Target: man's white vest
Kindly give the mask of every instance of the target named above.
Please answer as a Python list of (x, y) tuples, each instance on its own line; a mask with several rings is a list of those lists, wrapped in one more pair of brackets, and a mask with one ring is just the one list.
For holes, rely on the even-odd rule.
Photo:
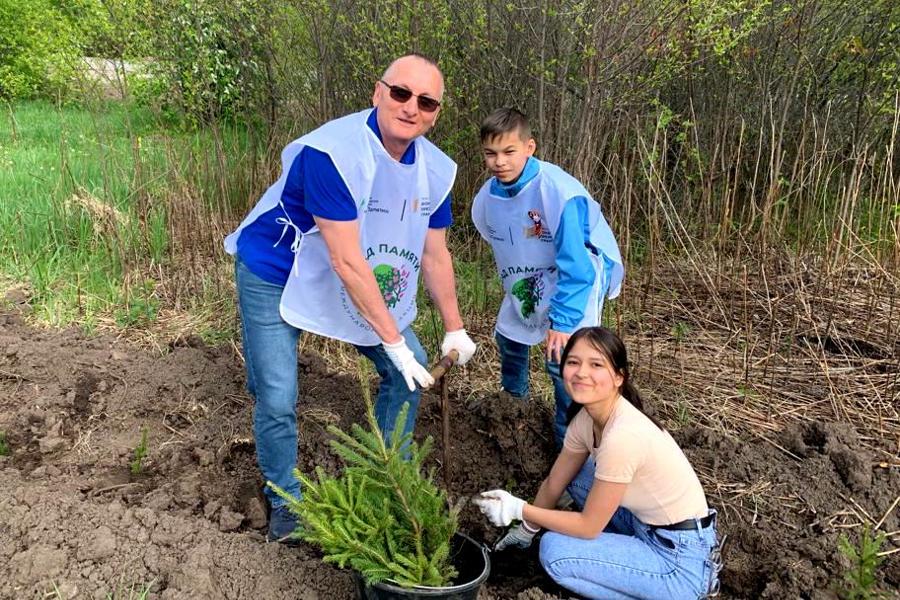
[[(369, 109), (331, 121), (289, 144), (282, 153), (282, 176), (266, 192), (238, 229), (225, 239), (226, 250), (234, 255), (241, 230), (263, 214), (280, 204), (287, 175), (294, 160), (304, 146), (309, 146), (329, 155), (356, 203), (362, 252), (374, 273), (386, 305), (401, 332), (412, 323), (417, 314), (416, 297), (420, 267), (430, 216), (448, 196), (456, 176), (456, 164), (423, 136), (415, 139), (415, 163), (410, 165), (401, 164), (389, 155), (376, 135), (366, 123), (370, 113)], [(286, 215), (277, 221), (288, 230), (293, 227), (294, 264), (281, 298), (280, 309), (282, 319), (300, 329), (362, 346), (376, 345), (382, 342), (356, 308), (333, 268), (324, 239), (316, 226), (303, 235)]]
[(550, 326), (549, 318), (550, 300), (556, 292), (558, 275), (554, 239), (565, 205), (573, 198), (580, 196), (588, 199), (590, 243), (601, 255), (590, 254), (597, 274), (579, 327), (600, 325), (604, 296), (614, 298), (619, 294), (624, 274), (623, 264), (616, 240), (597, 203), (577, 180), (555, 165), (538, 160), (539, 172), (516, 196), (510, 198), (491, 195), (491, 180), (487, 181), (475, 197), (472, 209), (473, 222), (484, 239), (491, 245), (505, 294), (497, 319), (496, 331), (505, 337), (523, 344), (534, 345), (543, 341)]

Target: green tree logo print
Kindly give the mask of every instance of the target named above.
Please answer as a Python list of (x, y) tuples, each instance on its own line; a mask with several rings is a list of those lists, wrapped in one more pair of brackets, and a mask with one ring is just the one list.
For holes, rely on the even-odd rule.
[(518, 280), (512, 287), (511, 292), (514, 297), (521, 301), (520, 310), (523, 318), (528, 318), (534, 313), (538, 304), (543, 297), (544, 287), (544, 283), (539, 273), (535, 275)]
[(408, 280), (408, 272), (405, 268), (399, 269), (387, 264), (380, 264), (375, 267), (373, 271), (380, 290), (386, 305), (389, 309), (394, 307), (402, 298), (407, 288)]

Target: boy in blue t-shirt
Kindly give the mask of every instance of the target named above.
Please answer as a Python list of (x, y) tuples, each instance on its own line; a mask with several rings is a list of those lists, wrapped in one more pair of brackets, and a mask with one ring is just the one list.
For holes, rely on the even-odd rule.
[(529, 347), (543, 342), (545, 346), (546, 368), (553, 382), (556, 406), (555, 431), (557, 445), (561, 446), (566, 427), (566, 414), (571, 401), (561, 381), (558, 360), (569, 337), (579, 327), (600, 325), (604, 299), (618, 296), (624, 272), (618, 246), (598, 204), (577, 180), (557, 166), (533, 158), (536, 146), (526, 115), (515, 109), (502, 107), (487, 117), (480, 128), (485, 164), (493, 175), (478, 192), (473, 203), (472, 218), (482, 237), (491, 245), (505, 294), (498, 316), (495, 334), (501, 358), (501, 383), (503, 391), (515, 398), (524, 398), (528, 395)]

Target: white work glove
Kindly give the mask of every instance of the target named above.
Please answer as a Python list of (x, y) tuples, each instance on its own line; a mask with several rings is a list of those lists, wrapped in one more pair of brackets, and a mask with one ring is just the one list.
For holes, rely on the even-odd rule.
[(458, 360), (456, 361), (458, 365), (464, 365), (469, 361), (476, 351), (476, 345), (463, 328), (452, 332), (446, 332), (445, 336), (441, 345), (441, 357), (445, 356), (449, 354), (451, 350), (456, 350), (459, 354)]
[(481, 493), (478, 497), (474, 498), (473, 501), (492, 524), (498, 527), (503, 526), (507, 526), (514, 520), (523, 520), (522, 513), (525, 505), (525, 501), (512, 495), (506, 491), (497, 489)]
[(434, 380), (426, 368), (416, 361), (413, 353), (407, 345), (405, 339), (401, 336), (400, 341), (392, 344), (385, 342), (381, 342), (389, 358), (403, 376), (410, 391), (415, 391), (415, 384), (418, 383), (422, 388), (427, 387), (433, 384)]
[(535, 536), (539, 530), (533, 530), (523, 521), (517, 526), (511, 527), (507, 532), (500, 540), (496, 542), (493, 548), (494, 551), (502, 551), (508, 547), (512, 546), (524, 549), (530, 547)]

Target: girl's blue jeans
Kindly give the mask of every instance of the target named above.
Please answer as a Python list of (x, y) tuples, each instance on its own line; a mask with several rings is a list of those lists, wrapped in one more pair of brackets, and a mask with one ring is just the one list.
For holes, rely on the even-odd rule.
[[(610, 600), (625, 599), (702, 599), (714, 585), (717, 572), (711, 553), (717, 546), (715, 518), (708, 527), (677, 531), (655, 528), (643, 523), (628, 510), (620, 507), (614, 514), (604, 532), (594, 539), (581, 539), (553, 532), (544, 533), (540, 545), (540, 561), (547, 573), (560, 585), (586, 598)], [(578, 507), (583, 507), (594, 480), (594, 462), (591, 457), (567, 489)]]
[[(529, 358), (530, 346), (509, 339), (499, 333), (495, 332), (495, 337), (500, 355), (501, 367), (501, 387), (511, 395), (517, 397), (526, 397), (529, 390)], [(545, 360), (545, 368), (553, 383), (555, 402), (554, 435), (557, 447), (561, 449), (567, 426), (566, 415), (571, 399), (566, 391), (562, 381), (558, 362)]]
[[(298, 393), (297, 348), (300, 330), (285, 322), (280, 316), (279, 307), (283, 286), (268, 282), (255, 275), (238, 259), (234, 265), (242, 330), (242, 340), (248, 391), (255, 399), (254, 414), (254, 434), (259, 468), (265, 480), (271, 481), (295, 497), (300, 497), (300, 485), (292, 473), (297, 464), (298, 436), (296, 410)], [(374, 407), (376, 419), (385, 439), (391, 438), (396, 418), (405, 402), (410, 406), (403, 434), (413, 431), (420, 395), (419, 389), (410, 392), (403, 377), (390, 360), (382, 346), (373, 346), (356, 346), (357, 351), (372, 361), (381, 379), (378, 396)], [(419, 363), (426, 365), (426, 354), (411, 328), (407, 328), (402, 334)], [(286, 502), (266, 486), (264, 491), (272, 507), (282, 506)], [(315, 398), (318, 403), (327, 402), (327, 398)]]

